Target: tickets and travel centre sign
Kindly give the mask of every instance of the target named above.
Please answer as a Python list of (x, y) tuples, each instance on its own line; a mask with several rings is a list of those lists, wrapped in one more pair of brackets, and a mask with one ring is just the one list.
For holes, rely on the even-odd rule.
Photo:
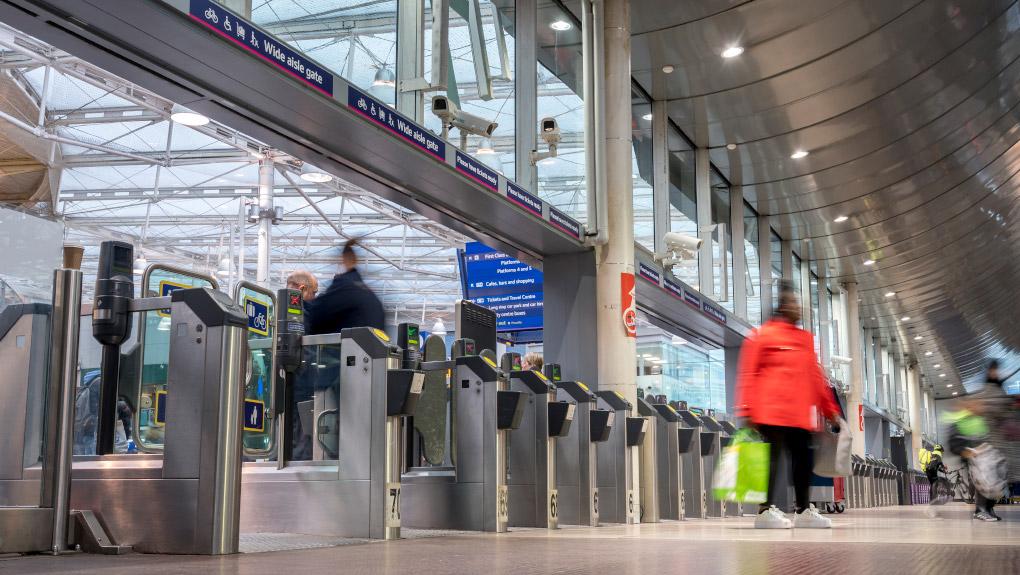
[(497, 315), (497, 332), (511, 332), (541, 329), (543, 325), (543, 273), (514, 258), (476, 242), (467, 243), (461, 254), (461, 275), (464, 298), (495, 311)]

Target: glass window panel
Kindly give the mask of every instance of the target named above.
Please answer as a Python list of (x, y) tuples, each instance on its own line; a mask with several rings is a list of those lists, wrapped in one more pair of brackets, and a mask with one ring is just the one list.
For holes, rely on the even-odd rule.
[(637, 384), (640, 394), (658, 399), (664, 398), (667, 402), (686, 401), (689, 406), (715, 410), (718, 415), (726, 412), (725, 351), (720, 348), (707, 348), (651, 324), (639, 313), (637, 351)]
[(639, 93), (632, 96), (632, 167), (634, 223), (634, 231), (635, 241), (651, 251), (655, 249), (652, 181), (653, 165), (651, 103)]
[(732, 231), (730, 227), (730, 216), (729, 188), (713, 174), (713, 181), (711, 199), (712, 224), (716, 226), (712, 232), (713, 282), (712, 296), (728, 311), (733, 312), (733, 282)]
[(781, 238), (774, 231), (770, 230), (771, 273), (773, 282), (772, 289), (772, 309), (774, 313), (778, 308), (778, 299), (780, 284), (782, 277), (782, 255)]
[[(687, 149), (671, 150), (669, 155), (670, 207), (670, 231), (696, 237), (698, 233), (697, 224), (697, 205), (695, 188), (694, 151)], [(698, 255), (695, 251), (679, 264), (673, 267), (672, 272), (677, 278), (694, 288), (699, 290)]]

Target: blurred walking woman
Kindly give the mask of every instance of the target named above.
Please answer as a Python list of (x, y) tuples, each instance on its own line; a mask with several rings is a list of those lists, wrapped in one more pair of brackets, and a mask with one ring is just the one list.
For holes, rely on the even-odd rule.
[[(819, 412), (835, 424), (838, 420), (839, 408), (819, 366), (811, 333), (796, 326), (802, 313), (799, 298), (788, 281), (780, 284), (779, 308), (775, 316), (744, 342), (739, 362), (736, 402), (736, 415), (747, 419), (770, 445), (770, 474), (767, 501), (760, 508), (754, 527), (763, 529), (806, 528), (831, 528), (831, 520), (821, 516), (809, 501), (809, 492), (812, 469), (811, 444)], [(783, 452), (787, 453), (792, 465), (792, 475), (796, 497), (796, 513), (792, 522), (775, 505), (777, 490), (786, 488), (775, 483)]]

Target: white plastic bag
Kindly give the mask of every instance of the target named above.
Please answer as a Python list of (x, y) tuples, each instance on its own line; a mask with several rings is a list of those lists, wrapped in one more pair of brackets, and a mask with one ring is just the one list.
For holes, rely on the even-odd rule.
[(845, 477), (851, 474), (852, 439), (848, 424), (842, 418), (839, 422), (839, 433), (833, 433), (827, 429), (814, 434), (814, 474), (823, 477)]
[(1006, 460), (998, 450), (988, 444), (983, 444), (973, 450), (972, 456), (967, 460), (969, 474), (976, 490), (986, 498), (995, 501), (1002, 496), (1007, 486), (1006, 477)]

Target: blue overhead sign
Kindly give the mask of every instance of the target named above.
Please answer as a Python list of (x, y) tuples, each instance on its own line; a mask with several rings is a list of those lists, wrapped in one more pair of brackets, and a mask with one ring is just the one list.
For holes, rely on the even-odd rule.
[(465, 298), (477, 304), (493, 310), (497, 315), (497, 332), (511, 332), (543, 328), (543, 299), (542, 272), (520, 261), (477, 242), (466, 243), (462, 256), (462, 280)]
[(510, 201), (537, 216), (542, 218), (543, 212), (543, 201), (512, 182), (507, 180), (507, 197)]
[(706, 301), (702, 301), (702, 311), (712, 319), (720, 323), (725, 324), (726, 322), (726, 316), (724, 311), (720, 308)]
[(498, 173), (470, 156), (458, 150), (455, 157), (456, 169), (478, 183), (492, 191), (498, 191)]
[(659, 271), (642, 262), (639, 262), (639, 275), (657, 286), (660, 282), (661, 275)]
[(261, 31), (248, 21), (227, 10), (221, 5), (210, 0), (190, 0), (189, 17), (217, 33), (224, 38), (299, 80), (303, 83), (328, 96), (333, 97), (333, 75), (300, 53), (292, 49), (286, 44)]
[(698, 309), (701, 309), (701, 298), (697, 295), (686, 289), (684, 291), (684, 301), (688, 304)]
[(581, 228), (579, 223), (555, 208), (550, 207), (550, 213), (549, 220), (552, 225), (575, 238), (580, 239), (581, 235)]
[(348, 90), (348, 107), (360, 115), (441, 161), (446, 162), (445, 142), (440, 138), (424, 128), (417, 125), (402, 115), (389, 108), (379, 101), (349, 85)]
[(685, 299), (684, 298), (684, 291), (682, 287), (674, 282), (666, 278), (663, 283), (663, 287), (666, 292), (675, 297), (681, 300)]

